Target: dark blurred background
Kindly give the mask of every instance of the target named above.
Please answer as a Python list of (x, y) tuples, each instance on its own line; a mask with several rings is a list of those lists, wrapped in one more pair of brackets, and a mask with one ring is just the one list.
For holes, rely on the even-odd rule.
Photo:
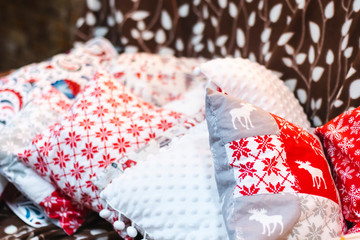
[(86, 3), (85, 0), (4, 0), (0, 0), (0, 72), (4, 72), (11, 69), (15, 69), (27, 64), (34, 62), (38, 62), (50, 57), (55, 54), (68, 51), (72, 47), (75, 37), (76, 31), (75, 22), (82, 13)]

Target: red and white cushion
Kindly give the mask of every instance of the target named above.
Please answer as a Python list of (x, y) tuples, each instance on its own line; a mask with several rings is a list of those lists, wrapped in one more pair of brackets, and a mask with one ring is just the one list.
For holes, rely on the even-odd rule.
[[(206, 115), (210, 136), (210, 143), (215, 165), (216, 178), (219, 193), (222, 200), (222, 210), (230, 239), (239, 237), (254, 239), (306, 239), (310, 238), (325, 239), (332, 239), (339, 238), (343, 232), (343, 221), (337, 191), (319, 141), (317, 138), (300, 127), (250, 104), (219, 92), (213, 91), (209, 89), (206, 100)], [(271, 224), (271, 228), (267, 225)]]
[[(323, 126), (316, 128), (315, 132), (323, 141), (325, 151), (329, 160), (333, 166), (333, 170), (335, 177), (335, 182), (340, 194), (344, 218), (354, 224), (358, 224), (360, 221), (360, 164), (359, 160), (360, 152), (359, 146), (360, 130), (360, 108), (356, 108), (356, 109), (343, 113)], [(351, 229), (350, 231), (355, 232), (360, 230)]]
[(99, 212), (105, 207), (103, 202), (99, 197), (99, 190), (91, 181), (110, 164), (115, 161), (120, 162), (122, 171), (136, 164), (138, 159), (128, 159), (127, 156), (132, 152), (138, 150), (147, 145), (150, 140), (159, 138), (174, 126), (185, 120), (184, 114), (155, 107), (141, 100), (105, 72), (99, 72), (91, 83), (78, 96), (77, 100), (63, 120), (51, 127), (46, 131), (34, 138), (33, 143), (30, 148), (19, 155), (25, 163), (33, 168), (43, 177), (57, 186), (69, 196), (85, 206)]

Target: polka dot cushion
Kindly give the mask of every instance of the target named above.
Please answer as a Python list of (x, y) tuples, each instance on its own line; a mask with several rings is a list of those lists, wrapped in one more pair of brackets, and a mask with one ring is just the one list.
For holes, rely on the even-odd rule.
[(117, 215), (124, 215), (132, 219), (136, 227), (145, 235), (152, 239), (166, 239), (170, 240), (191, 239), (228, 239), (221, 214), (220, 200), (217, 192), (211, 155), (208, 140), (208, 135), (205, 121), (193, 128), (184, 136), (173, 139), (168, 147), (161, 148), (159, 153), (148, 156), (145, 161), (132, 168), (127, 170), (112, 182), (101, 194), (108, 206), (116, 210)]
[(221, 90), (234, 97), (246, 101), (278, 116), (282, 117), (291, 122), (297, 124), (305, 129), (310, 129), (310, 123), (302, 108), (292, 92), (287, 88), (283, 81), (278, 78), (274, 73), (259, 64), (243, 58), (221, 58), (209, 61), (200, 65), (198, 71), (205, 75), (211, 85), (209, 86), (216, 90)]

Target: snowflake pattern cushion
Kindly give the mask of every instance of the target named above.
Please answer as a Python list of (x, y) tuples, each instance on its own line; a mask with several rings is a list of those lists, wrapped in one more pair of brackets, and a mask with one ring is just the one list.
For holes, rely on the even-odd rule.
[(360, 130), (360, 108), (356, 108), (356, 109), (345, 112), (332, 120), (323, 126), (316, 128), (315, 132), (323, 141), (325, 151), (329, 160), (332, 163), (335, 176), (335, 182), (339, 191), (344, 215), (345, 219), (355, 224), (360, 223), (360, 174), (359, 176), (360, 168), (359, 161), (360, 151), (358, 145)]
[(1, 131), (0, 138), (1, 145), (0, 150), (0, 172), (22, 192), (26, 196), (35, 204), (36, 204), (52, 219), (54, 223), (63, 228), (66, 233), (70, 235), (74, 233), (81, 225), (84, 222), (87, 211), (77, 204), (72, 202), (71, 199), (63, 194), (51, 184), (43, 179), (32, 169), (24, 165), (17, 157), (17, 153), (24, 150), (31, 142), (34, 136), (44, 130), (50, 125), (59, 120), (69, 109), (72, 101), (52, 86), (48, 86), (41, 91), (38, 96), (26, 105), (22, 109)]
[(34, 138), (33, 143), (30, 148), (19, 154), (24, 163), (30, 166), (46, 179), (57, 186), (68, 195), (83, 205), (98, 212), (106, 206), (99, 196), (100, 192), (92, 181), (98, 174), (110, 164), (117, 160), (121, 163), (121, 171), (136, 164), (138, 159), (127, 159), (128, 154), (145, 146), (152, 139), (156, 139), (160, 137), (177, 124), (185, 120), (184, 114), (155, 107), (150, 104), (139, 99), (121, 84), (112, 78), (107, 72), (102, 71), (97, 73), (93, 81), (87, 85), (84, 91), (80, 93), (67, 115), (58, 123)]
[(238, 58), (221, 58), (209, 61), (200, 65), (199, 71), (205, 76), (211, 84), (208, 86), (214, 89), (223, 91), (234, 97), (248, 102), (276, 115), (281, 117), (306, 129), (310, 129), (310, 123), (307, 119), (307, 117), (295, 96), (275, 74), (258, 63), (252, 62), (248, 59)]
[(206, 115), (210, 136), (210, 143), (215, 165), (217, 185), (220, 196), (223, 201), (222, 210), (230, 239), (238, 239), (239, 236), (254, 239), (277, 239), (281, 238), (294, 239), (307, 239), (311, 238), (324, 239), (338, 238), (342, 233), (343, 223), (337, 191), (333, 182), (327, 162), (321, 148), (320, 141), (314, 136), (304, 130), (300, 127), (250, 104), (219, 92), (208, 89), (206, 101)]
[(200, 81), (202, 81), (202, 78), (193, 74), (194, 68), (204, 61), (200, 59), (186, 58), (179, 58), (169, 55), (163, 55), (147, 53), (123, 53), (118, 56), (112, 64), (111, 71), (116, 79), (123, 83), (127, 87), (133, 91), (139, 97), (158, 106), (162, 106), (174, 100), (182, 97), (185, 92)]

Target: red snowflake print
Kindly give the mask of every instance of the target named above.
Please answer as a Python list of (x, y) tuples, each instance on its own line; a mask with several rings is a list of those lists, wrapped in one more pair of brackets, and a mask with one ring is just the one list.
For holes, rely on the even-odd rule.
[(71, 185), (68, 181), (67, 183), (66, 181), (65, 186), (63, 189), (64, 193), (69, 196), (72, 197), (74, 196), (77, 191), (75, 187), (76, 186)]
[(173, 125), (172, 123), (167, 121), (168, 120), (161, 120), (159, 124), (157, 124), (157, 126), (159, 130), (163, 130), (164, 132), (173, 126)]
[(107, 103), (108, 103), (114, 108), (118, 108), (116, 107), (120, 106), (120, 103), (118, 102), (113, 98), (109, 98), (107, 101)]
[(60, 175), (55, 173), (52, 171), (50, 173), (50, 179), (52, 182), (56, 184), (56, 182), (60, 181), (61, 179)]
[(43, 146), (41, 146), (39, 150), (39, 151), (43, 154), (41, 155), (48, 156), (50, 150), (51, 151), (53, 149), (51, 143), (49, 142), (44, 142)]
[(94, 90), (91, 94), (91, 96), (95, 96), (97, 98), (101, 96), (102, 94), (103, 92), (104, 94), (104, 89), (103, 91), (100, 87), (96, 87), (95, 89), (94, 87)]
[(64, 154), (64, 152), (63, 151), (57, 152), (57, 157), (53, 158), (54, 162), (55, 165), (59, 165), (60, 168), (65, 168), (66, 166), (66, 162), (71, 160), (70, 159), (69, 154)]
[(276, 167), (276, 166), (278, 162), (277, 163), (277, 158), (275, 157), (271, 158), (270, 160), (270, 158), (266, 158), (263, 160), (261, 161), (264, 163), (265, 167), (263, 170), (264, 171), (269, 175), (271, 175), (273, 172), (277, 176), (280, 171), (280, 169)]
[(132, 112), (130, 111), (126, 110), (122, 112), (121, 115), (126, 118), (130, 118), (128, 119), (132, 118), (135, 113), (136, 112)]
[(106, 113), (107, 113), (110, 111), (102, 106), (98, 106), (96, 110), (93, 111), (93, 114), (98, 116), (100, 119), (100, 117), (104, 117)]
[[(92, 192), (97, 191), (98, 191), (98, 187), (90, 180), (89, 180), (87, 181), (86, 182), (86, 188), (90, 188)], [(90, 178), (91, 180), (91, 177)]]
[(256, 189), (255, 184), (254, 184), (249, 187), (249, 188), (245, 186), (244, 185), (242, 189), (241, 187), (237, 185), (238, 188), (240, 188), (239, 193), (245, 196), (250, 196), (258, 193), (260, 189), (261, 188), (257, 188)]
[(37, 163), (34, 164), (34, 166), (38, 172), (39, 171), (41, 174), (45, 174), (48, 171), (47, 166), (47, 165), (44, 161), (42, 157), (37, 157)]
[(114, 124), (116, 126), (114, 127), (118, 127), (121, 126), (124, 122), (125, 121), (121, 121), (118, 117), (112, 117), (114, 118), (110, 119), (110, 123)]
[(81, 195), (81, 203), (85, 205), (86, 206), (91, 206), (92, 200), (93, 200), (91, 196), (89, 194), (82, 192)]
[(234, 162), (230, 164), (233, 168), (234, 167), (238, 168), (239, 174), (240, 172), (239, 178), (243, 179), (248, 176), (251, 177), (253, 177), (256, 172), (256, 169), (254, 167), (255, 162), (248, 162), (245, 164), (243, 164), (235, 165)]
[(62, 130), (64, 130), (63, 126), (58, 126), (58, 130), (56, 127), (53, 131), (53, 136), (58, 137), (60, 136)]
[(140, 136), (140, 132), (145, 130), (143, 128), (142, 126), (138, 126), (137, 124), (131, 124), (129, 129), (127, 129), (127, 131), (128, 133), (133, 135), (134, 137), (139, 136)]
[(88, 108), (89, 107), (93, 104), (85, 99), (82, 99), (78, 105), (77, 104), (77, 108), (81, 108), (81, 110), (87, 110)]
[(144, 113), (140, 116), (140, 120), (143, 120), (147, 123), (151, 122), (154, 117), (154, 115), (146, 114), (148, 113)]
[(100, 160), (99, 163), (99, 168), (105, 168), (113, 162), (115, 161), (115, 158), (111, 158), (110, 155), (111, 154), (104, 154), (103, 156), (103, 160)]
[(96, 137), (101, 139), (101, 141), (107, 141), (109, 136), (112, 136), (112, 131), (108, 130), (106, 129), (108, 128), (100, 128), (99, 132), (96, 132)]
[(123, 93), (119, 95), (119, 98), (122, 99), (123, 103), (127, 104), (128, 103), (134, 99), (129, 95), (125, 93)]
[(90, 143), (85, 143), (85, 149), (83, 149), (81, 150), (82, 154), (82, 156), (86, 156), (87, 158), (87, 160), (92, 159), (94, 158), (93, 154), (98, 152), (98, 147), (96, 146), (92, 146), (92, 145), (91, 141)]
[(79, 166), (79, 163), (77, 162), (73, 164), (73, 168), (70, 170), (71, 174), (71, 176), (75, 176), (76, 181), (77, 180), (81, 179), (82, 172), (83, 173), (85, 172), (84, 167), (85, 166)]
[(274, 193), (279, 193), (283, 191), (284, 191), (285, 187), (286, 186), (281, 185), (279, 181), (276, 185), (274, 185), (271, 183), (269, 183), (269, 186), (265, 189), (269, 192)]
[(251, 151), (247, 146), (249, 142), (250, 141), (248, 141), (244, 139), (239, 139), (241, 140), (231, 142), (229, 148), (233, 150), (234, 151), (232, 155), (232, 157), (234, 157), (238, 160), (239, 160), (241, 156), (248, 157), (249, 157), (249, 154)]
[(41, 134), (37, 134), (39, 135), (36, 135), (32, 141), (32, 144), (38, 143), (41, 139), (42, 141), (43, 135)]
[(182, 114), (177, 112), (172, 111), (169, 115), (170, 116), (174, 118), (175, 119), (180, 119), (182, 116)]
[(113, 147), (115, 151), (117, 149), (119, 150), (119, 154), (124, 153), (126, 153), (126, 148), (129, 148), (130, 147), (130, 143), (129, 141), (125, 141), (124, 137), (117, 139), (117, 143), (113, 143)]
[(269, 135), (265, 135), (263, 136), (258, 136), (254, 138), (254, 141), (258, 143), (259, 144), (257, 148), (259, 150), (264, 153), (265, 151), (269, 149), (269, 150), (273, 151), (275, 147), (275, 145), (270, 142), (273, 140)]
[(64, 139), (66, 140), (65, 141), (66, 145), (70, 145), (71, 148), (76, 148), (77, 146), (77, 142), (82, 140), (80, 135), (75, 135), (77, 134), (73, 131), (71, 132), (69, 132), (69, 137)]
[(22, 159), (23, 162), (28, 163), (29, 161), (28, 157), (29, 158), (31, 155), (32, 157), (32, 154), (30, 150), (25, 150), (24, 153), (19, 153), (18, 155), (20, 159)]
[(92, 128), (90, 127), (94, 125), (94, 121), (90, 121), (90, 120), (91, 119), (87, 118), (85, 119), (81, 122), (79, 123), (79, 127), (80, 126), (84, 127), (85, 130), (88, 130)]
[(109, 81), (104, 82), (104, 85), (107, 86), (110, 91), (116, 90), (118, 88), (114, 85), (113, 81), (107, 80)]

